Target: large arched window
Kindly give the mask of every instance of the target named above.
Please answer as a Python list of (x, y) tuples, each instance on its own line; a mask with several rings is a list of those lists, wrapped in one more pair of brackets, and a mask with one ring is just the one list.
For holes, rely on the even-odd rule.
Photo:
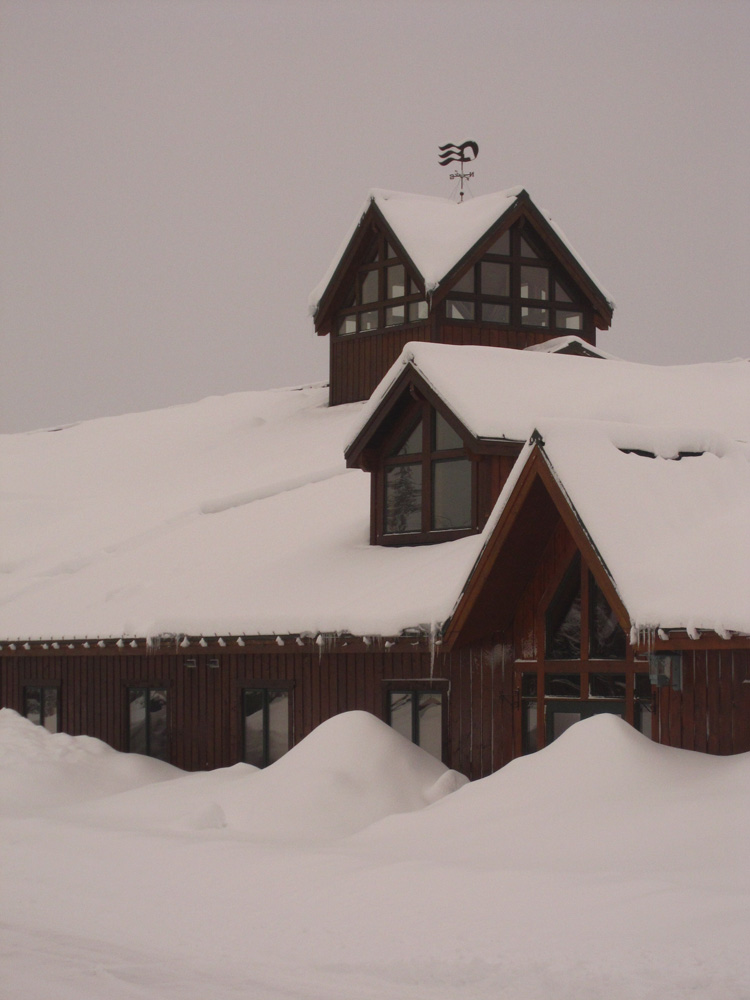
[(409, 544), (447, 540), (476, 530), (475, 474), (472, 461), (461, 437), (449, 421), (424, 401), (418, 411), (385, 450), (380, 473), (381, 514), (378, 527), (379, 540), (392, 544)]

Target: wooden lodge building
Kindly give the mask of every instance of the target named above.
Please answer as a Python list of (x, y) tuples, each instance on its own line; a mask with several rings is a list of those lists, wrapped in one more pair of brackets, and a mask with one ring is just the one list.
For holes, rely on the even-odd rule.
[(325, 719), (348, 709), (367, 709), (471, 779), (487, 775), (517, 756), (543, 748), (577, 720), (602, 712), (617, 714), (659, 743), (719, 754), (750, 751), (750, 365), (745, 361), (664, 368), (621, 362), (596, 348), (597, 331), (609, 328), (614, 307), (557, 228), (519, 188), (463, 202), (375, 191), (311, 302), (316, 331), (330, 338), (330, 386), (247, 394), (7, 438), (2, 461), (19, 471), (19, 502), (8, 505), (6, 562), (0, 606), (0, 702), (52, 730), (95, 736), (122, 750), (152, 754), (188, 770), (273, 761)]

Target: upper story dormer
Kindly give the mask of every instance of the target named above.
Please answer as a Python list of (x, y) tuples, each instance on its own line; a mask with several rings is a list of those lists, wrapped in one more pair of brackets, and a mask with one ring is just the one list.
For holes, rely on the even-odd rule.
[(524, 189), (516, 188), (458, 203), (446, 199), (382, 191), (372, 192), (343, 252), (335, 258), (327, 274), (310, 299), (318, 335), (330, 335), (330, 401), (333, 405), (367, 398), (409, 341), (519, 348), (540, 344), (554, 337), (573, 334), (595, 347), (597, 329), (608, 329), (614, 305), (594, 281), (558, 229), (537, 209)]

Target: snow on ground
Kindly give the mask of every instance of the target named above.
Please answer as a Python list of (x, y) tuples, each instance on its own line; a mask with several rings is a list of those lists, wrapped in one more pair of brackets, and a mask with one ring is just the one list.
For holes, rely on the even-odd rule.
[[(158, 768), (140, 774), (141, 787), (123, 788), (123, 774), (131, 782), (143, 761), (76, 741), (60, 741), (5, 711), (0, 718), (0, 753), (16, 782), (3, 784), (0, 811), (2, 882), (0, 993), (14, 1000), (131, 1000), (228, 1000), (232, 998), (351, 1000), (376, 998), (528, 1000), (552, 996), (566, 1000), (684, 1000), (744, 1000), (750, 993), (750, 874), (743, 834), (750, 820), (750, 755), (721, 759), (655, 746), (615, 717), (602, 715), (575, 725), (548, 749), (451, 793), (451, 774), (376, 721), (356, 713), (330, 721), (274, 766), (260, 773), (241, 767), (195, 776)], [(111, 784), (92, 785), (90, 801), (83, 802), (76, 766), (86, 773), (92, 755), (111, 768)], [(45, 761), (59, 788), (53, 803), (39, 772)], [(185, 816), (220, 816), (222, 823), (184, 822)]]

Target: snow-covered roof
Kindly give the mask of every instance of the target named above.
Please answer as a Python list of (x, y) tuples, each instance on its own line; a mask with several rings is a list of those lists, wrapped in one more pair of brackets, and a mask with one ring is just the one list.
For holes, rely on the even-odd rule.
[(363, 408), (350, 442), (358, 435), (378, 409), (406, 366), (411, 366), (476, 438), (527, 440), (537, 425), (547, 418), (583, 419), (684, 428), (702, 439), (711, 431), (750, 442), (750, 361), (740, 359), (730, 362), (672, 366), (656, 366), (611, 359), (602, 362), (590, 358), (489, 347), (446, 345), (409, 342)]
[[(309, 312), (314, 316), (319, 304), (353, 236), (372, 203), (377, 206), (423, 278), (427, 293), (435, 290), (443, 279), (477, 242), (516, 202), (524, 189), (518, 185), (502, 191), (468, 199), (461, 203), (446, 198), (376, 189), (370, 191), (364, 204), (322, 279), (309, 296)], [(558, 237), (612, 306), (612, 301), (570, 244), (562, 230), (547, 213), (541, 212)]]
[[(432, 546), (391, 548), (369, 545), (370, 476), (344, 467), (344, 450), (407, 362), (413, 365), (477, 437), (526, 440), (538, 426), (551, 463), (602, 556), (631, 615), (640, 624), (750, 631), (748, 443), (750, 439), (750, 365), (747, 361), (661, 368), (622, 362), (488, 348), (412, 344), (378, 390), (373, 401), (329, 408), (325, 387), (241, 393), (168, 409), (90, 421), (59, 430), (0, 436), (0, 468), (13, 471), (1, 497), (0, 636), (4, 641), (157, 636), (164, 633), (215, 636), (339, 633), (394, 635), (405, 629), (442, 623), (450, 616), (531, 447), (527, 446), (483, 534)], [(620, 448), (673, 456), (681, 451), (707, 453), (677, 461), (624, 453)]]
[(563, 489), (598, 550), (636, 629), (675, 629), (750, 632), (750, 446), (713, 433), (697, 436), (670, 428), (553, 420), (540, 423), (545, 452)]
[(390, 634), (445, 618), (477, 554), (477, 536), (445, 546), (393, 550), (369, 546), (369, 476), (345, 468), (342, 448), (362, 404), (328, 408), (325, 387), (241, 393), (162, 410), (90, 421), (58, 431), (0, 436), (0, 467), (14, 472), (2, 496), (2, 573), (0, 577), (0, 638), (9, 639), (151, 636), (167, 633), (206, 635), (316, 633), (349, 630), (359, 635)]

